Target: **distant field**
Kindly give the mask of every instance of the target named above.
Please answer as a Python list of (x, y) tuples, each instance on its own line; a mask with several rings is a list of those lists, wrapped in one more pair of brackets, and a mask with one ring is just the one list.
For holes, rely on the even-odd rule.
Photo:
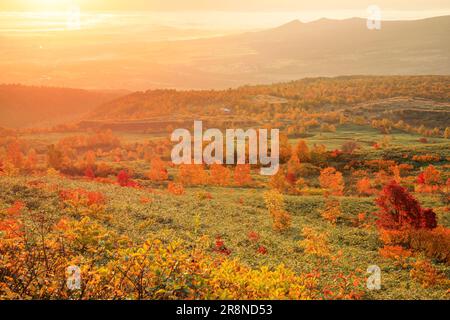
[[(357, 142), (365, 150), (373, 150), (373, 144), (382, 140), (385, 135), (378, 130), (369, 126), (355, 125), (344, 125), (337, 128), (336, 132), (321, 132), (318, 130), (312, 130), (311, 133), (314, 136), (303, 138), (290, 139), (291, 143), (294, 144), (299, 140), (306, 140), (310, 146), (317, 144), (322, 144), (332, 150), (341, 148), (343, 143), (353, 140)], [(449, 143), (446, 139), (433, 137), (428, 139), (430, 141), (426, 144), (420, 143), (419, 140), (422, 136), (417, 134), (408, 133), (394, 129), (389, 135), (391, 138), (391, 147), (409, 147), (421, 145), (428, 145), (432, 144)]]

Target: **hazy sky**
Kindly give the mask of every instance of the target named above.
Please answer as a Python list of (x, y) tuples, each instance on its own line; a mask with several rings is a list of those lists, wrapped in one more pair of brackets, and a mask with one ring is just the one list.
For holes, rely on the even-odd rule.
[(62, 9), (66, 6), (72, 4), (78, 5), (84, 10), (99, 10), (103, 11), (118, 10), (132, 11), (137, 10), (166, 11), (184, 11), (188, 10), (199, 11), (205, 10), (210, 11), (289, 11), (293, 10), (298, 11), (305, 10), (309, 11), (314, 10), (356, 10), (374, 4), (387, 10), (416, 11), (424, 10), (431, 11), (440, 11), (447, 12), (446, 10), (450, 8), (450, 0), (338, 0), (316, 0), (312, 1), (292, 0), (225, 0), (221, 1), (217, 0), (0, 0), (0, 10), (11, 10)]

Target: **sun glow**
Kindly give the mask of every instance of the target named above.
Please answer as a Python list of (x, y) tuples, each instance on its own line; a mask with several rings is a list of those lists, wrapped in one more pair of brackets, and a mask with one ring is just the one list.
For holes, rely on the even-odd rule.
[(77, 1), (69, 0), (28, 0), (30, 8), (34, 10), (41, 11), (46, 11), (63, 10), (69, 7), (78, 5)]

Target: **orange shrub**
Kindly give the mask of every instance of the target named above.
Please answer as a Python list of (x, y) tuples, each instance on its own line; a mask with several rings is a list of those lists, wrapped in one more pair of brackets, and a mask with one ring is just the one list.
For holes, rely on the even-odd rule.
[(441, 158), (440, 157), (439, 155), (435, 154), (426, 154), (424, 155), (414, 155), (412, 158), (413, 161), (425, 163), (430, 162), (439, 162)]
[(387, 245), (397, 246), (399, 245), (414, 251), (423, 252), (427, 257), (444, 262), (450, 266), (450, 252), (448, 248), (450, 248), (450, 229), (440, 226), (431, 230), (423, 229), (413, 230), (415, 229), (395, 230), (380, 230), (380, 239)]
[(396, 265), (402, 267), (402, 268), (406, 268), (408, 264), (408, 259), (412, 256), (412, 252), (409, 250), (407, 250), (400, 246), (384, 246), (383, 248), (379, 249), (380, 256), (387, 259), (391, 259), (394, 260)]
[(332, 223), (332, 224), (336, 224), (338, 218), (342, 215), (340, 202), (337, 200), (331, 199), (326, 202), (326, 206), (324, 210), (321, 211), (321, 216), (326, 220)]
[(250, 172), (251, 172), (250, 168), (251, 169), (249, 164), (239, 164), (235, 166), (234, 176), (234, 180), (236, 185), (239, 186), (245, 186), (251, 184), (252, 180)]
[(222, 165), (218, 164), (212, 164), (210, 168), (210, 184), (215, 185), (222, 186), (226, 186), (230, 185), (231, 181), (231, 174), (230, 170), (226, 167)]
[(174, 195), (183, 195), (184, 193), (184, 188), (182, 184), (180, 183), (169, 182), (168, 187), (168, 192)]
[(93, 192), (87, 191), (83, 189), (75, 189), (71, 190), (64, 190), (60, 191), (60, 197), (64, 202), (73, 206), (103, 206), (106, 202), (104, 195), (99, 192)]
[(361, 195), (371, 195), (373, 194), (375, 190), (372, 187), (372, 186), (370, 178), (366, 177), (362, 178), (363, 179), (358, 180), (357, 185), (356, 183), (358, 193)]
[(184, 185), (202, 185), (207, 183), (208, 177), (207, 173), (204, 169), (203, 165), (191, 164), (181, 164), (179, 168), (177, 180), (180, 183)]
[(445, 275), (439, 272), (429, 261), (425, 260), (417, 260), (413, 265), (413, 267), (410, 272), (410, 276), (415, 280), (421, 284), (425, 288), (426, 288), (438, 285), (445, 284), (449, 285), (450, 284), (448, 279), (446, 279)]

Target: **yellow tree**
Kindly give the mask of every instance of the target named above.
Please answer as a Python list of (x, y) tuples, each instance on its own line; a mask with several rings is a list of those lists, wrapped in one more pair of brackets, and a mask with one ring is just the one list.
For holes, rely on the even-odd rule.
[(270, 214), (272, 218), (274, 230), (282, 232), (290, 228), (291, 224), (291, 217), (289, 213), (285, 210), (284, 205), (284, 197), (279, 191), (275, 190), (271, 190), (264, 193), (264, 200)]

